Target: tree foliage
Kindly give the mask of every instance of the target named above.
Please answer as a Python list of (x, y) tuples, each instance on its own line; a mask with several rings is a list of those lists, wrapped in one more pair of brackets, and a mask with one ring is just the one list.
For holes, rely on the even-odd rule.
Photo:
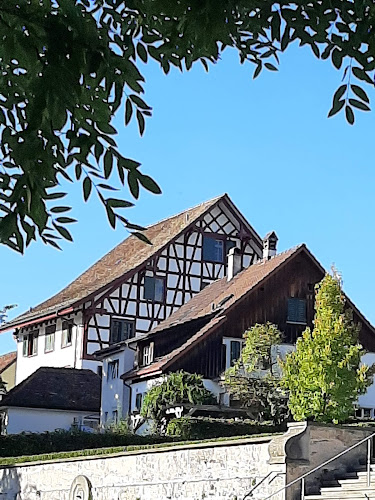
[(316, 311), (313, 330), (306, 329), (301, 338), (297, 340), (296, 351), (288, 355), (283, 367), (284, 384), (288, 388), (290, 397), (289, 404), (293, 417), (297, 420), (304, 420), (311, 418), (320, 422), (344, 422), (354, 413), (354, 404), (360, 394), (363, 394), (372, 382), (373, 369), (359, 362), (364, 351), (358, 343), (358, 337), (359, 329), (352, 319), (351, 311), (345, 308), (345, 298), (342, 292), (339, 277), (327, 274), (317, 288), (315, 307)]
[(281, 386), (279, 359), (276, 357), (275, 346), (282, 343), (282, 334), (275, 325), (268, 322), (264, 324), (257, 324), (244, 333), (245, 343), (238, 361), (225, 372), (225, 386), (232, 399), (239, 402), (242, 407), (249, 408), (258, 420), (271, 420), (277, 425), (288, 417), (287, 395)]
[(18, 306), (15, 304), (10, 304), (12, 305), (7, 305), (1, 308), (0, 311), (0, 325), (5, 321), (8, 315), (8, 311)]
[(173, 372), (167, 375), (162, 383), (151, 388), (147, 393), (142, 404), (141, 413), (143, 417), (152, 419), (156, 425), (156, 429), (160, 430), (165, 416), (165, 411), (166, 407), (183, 403), (188, 403), (197, 405), (215, 403), (213, 394), (204, 387), (201, 375), (193, 374), (181, 370), (177, 372)]
[(226, 46), (237, 50), (241, 63), (247, 61), (254, 65), (254, 78), (264, 69), (276, 71), (280, 56), (293, 41), (308, 46), (316, 57), (331, 60), (336, 69), (343, 69), (344, 82), (335, 93), (329, 117), (344, 109), (348, 123), (354, 123), (354, 109), (369, 110), (369, 99), (362, 87), (365, 83), (372, 85), (375, 60), (374, 4), (369, 0), (354, 2), (325, 0), (288, 2), (227, 0), (221, 2), (188, 0), (42, 0), (6, 0), (0, 8), (0, 242), (20, 252), (39, 236), (46, 243), (58, 247), (60, 238), (73, 239), (66, 226), (76, 220), (66, 213), (72, 208), (61, 201), (67, 190), (59, 185), (66, 181), (81, 182), (85, 201), (95, 192), (103, 205), (112, 228), (119, 223), (140, 236), (140, 227), (131, 223), (120, 212), (133, 204), (122, 196), (112, 197), (115, 176), (128, 187), (133, 198), (138, 199), (140, 187), (159, 194), (160, 189), (153, 179), (141, 172), (139, 162), (123, 155), (114, 137), (117, 131), (111, 123), (115, 112), (124, 108), (124, 126), (136, 118), (141, 136), (144, 132), (146, 118), (151, 115), (151, 107), (143, 100), (144, 80), (138, 64), (154, 59), (167, 74), (172, 66), (188, 70), (199, 60), (206, 69), (218, 60)]

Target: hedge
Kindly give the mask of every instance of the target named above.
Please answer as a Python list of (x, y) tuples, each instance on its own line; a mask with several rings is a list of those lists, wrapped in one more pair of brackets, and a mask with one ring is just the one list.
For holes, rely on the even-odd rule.
[(271, 423), (260, 423), (250, 420), (245, 420), (221, 419), (198, 417), (183, 417), (170, 420), (167, 427), (166, 436), (183, 439), (207, 439), (220, 437), (224, 437), (249, 435), (282, 432), (286, 430), (286, 423), (276, 426)]

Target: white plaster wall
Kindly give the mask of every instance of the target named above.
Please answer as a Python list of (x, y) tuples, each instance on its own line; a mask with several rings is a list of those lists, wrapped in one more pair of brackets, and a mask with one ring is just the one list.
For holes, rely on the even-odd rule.
[[(0, 497), (12, 499), (16, 497), (20, 500), (68, 500), (70, 487), (77, 475), (85, 475), (92, 484), (92, 500), (163, 500), (167, 499), (192, 500), (208, 499), (235, 500), (244, 498), (251, 488), (269, 473), (280, 474), (271, 481), (267, 480), (253, 493), (252, 500), (262, 500), (285, 485), (285, 464), (268, 465), (270, 437), (249, 439), (238, 442), (228, 442), (183, 446), (176, 446), (168, 450), (149, 450), (141, 452), (129, 452), (106, 458), (100, 457), (23, 466), (0, 469)], [(282, 500), (284, 496), (276, 495), (272, 500)]]
[(17, 343), (17, 356), (16, 379), (16, 385), (25, 379), (39, 368), (44, 366), (65, 367), (82, 368), (82, 332), (83, 328), (81, 315), (77, 315), (74, 319), (74, 325), (72, 329), (72, 344), (66, 347), (62, 347), (62, 319), (57, 320), (55, 336), (55, 346), (53, 351), (49, 352), (45, 352), (45, 326), (39, 327), (38, 345), (37, 354), (33, 356), (23, 356), (23, 334), (21, 334)]
[(45, 409), (19, 408), (7, 408), (7, 434), (15, 434), (23, 432), (34, 432), (38, 433), (48, 431), (53, 431), (57, 429), (62, 429), (69, 430), (73, 423), (75, 418), (82, 423), (82, 419), (87, 416), (95, 416), (99, 417), (98, 413), (81, 412), (75, 411), (53, 410)]
[[(105, 426), (105, 413), (107, 412), (109, 421), (112, 417), (112, 412), (116, 410), (118, 411), (119, 417), (123, 417), (128, 413), (129, 403), (129, 390), (124, 387), (123, 380), (119, 378), (119, 376), (133, 368), (135, 351), (127, 347), (126, 347), (121, 351), (107, 357), (103, 360), (102, 383), (101, 418), (101, 426)], [(119, 367), (118, 376), (116, 379), (109, 379), (108, 374), (108, 363), (119, 359)]]
[[(363, 408), (368, 408), (375, 409), (375, 378), (373, 375), (373, 381), (372, 385), (368, 388), (366, 393), (358, 398), (358, 405)], [(375, 353), (370, 352), (361, 357), (362, 363), (366, 364), (370, 366), (375, 363)]]
[(132, 384), (131, 397), (131, 412), (135, 411), (136, 407), (136, 398), (137, 394), (141, 393), (144, 396), (150, 389), (156, 385), (158, 385), (163, 381), (163, 377), (158, 377), (156, 378), (142, 381)]

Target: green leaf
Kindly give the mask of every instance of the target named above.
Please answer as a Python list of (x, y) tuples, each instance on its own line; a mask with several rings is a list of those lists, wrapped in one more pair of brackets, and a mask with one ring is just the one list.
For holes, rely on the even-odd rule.
[(138, 96), (134, 94), (133, 94), (129, 96), (129, 99), (138, 107), (145, 110), (151, 110), (152, 108), (150, 107), (145, 103), (143, 99), (142, 99)]
[(152, 245), (152, 243), (147, 237), (145, 234), (137, 231), (138, 232), (133, 232), (132, 235), (144, 242), (150, 245)]
[(147, 51), (142, 43), (138, 42), (137, 47), (137, 53), (142, 61), (145, 63), (147, 63), (148, 57)]
[(344, 99), (339, 101), (335, 100), (331, 109), (328, 114), (328, 117), (331, 117), (338, 113), (344, 106), (345, 105), (345, 101)]
[(273, 64), (266, 62), (265, 65), (265, 67), (269, 70), (273, 71), (277, 71), (277, 69)]
[(139, 183), (138, 178), (134, 171), (129, 171), (127, 179), (129, 188), (131, 193), (134, 197), (136, 199), (138, 199), (139, 195)]
[(140, 135), (142, 136), (144, 132), (145, 126), (145, 122), (144, 118), (142, 114), (139, 110), (138, 111), (137, 109), (136, 116), (138, 123)]
[(142, 174), (138, 176), (139, 181), (145, 189), (155, 194), (161, 194), (161, 190), (157, 183), (150, 177), (147, 175)]
[(113, 166), (113, 156), (109, 148), (107, 150), (104, 156), (104, 176), (107, 180), (109, 178), (112, 172)]
[(111, 207), (107, 204), (106, 205), (106, 209), (108, 220), (112, 228), (115, 229), (116, 225), (116, 217)]
[(256, 79), (259, 75), (261, 72), (262, 68), (262, 64), (260, 63), (259, 63), (256, 68), (253, 75), (253, 79)]
[(107, 204), (113, 208), (128, 208), (134, 206), (134, 204), (128, 201), (124, 200), (115, 199), (111, 198), (108, 198), (106, 201)]
[(84, 180), (83, 185), (83, 189), (84, 199), (86, 202), (89, 198), (91, 193), (92, 187), (92, 183), (91, 179), (87, 176)]
[(77, 222), (77, 220), (69, 217), (57, 217), (56, 220), (56, 222), (63, 224), (68, 223), (73, 223)]
[(346, 105), (345, 107), (345, 111), (347, 122), (352, 125), (353, 125), (355, 120), (353, 111), (349, 105)]
[(125, 125), (128, 125), (131, 119), (133, 111), (131, 99), (130, 101), (129, 97), (126, 101), (125, 112)]
[(368, 97), (365, 91), (360, 87), (356, 85), (352, 84), (351, 86), (351, 90), (362, 100), (368, 103), (370, 102)]
[(343, 52), (337, 48), (335, 48), (332, 53), (331, 56), (333, 64), (339, 70), (342, 64), (343, 56)]
[(71, 235), (67, 229), (62, 226), (56, 225), (58, 224), (53, 224), (56, 229), (61, 235), (63, 238), (69, 241), (73, 241), (73, 239)]
[(370, 109), (368, 105), (358, 100), (354, 99), (349, 99), (349, 103), (353, 106), (364, 111), (370, 111)]
[(49, 210), (53, 213), (60, 213), (68, 211), (72, 210), (71, 209), (71, 207), (67, 206), (56, 206), (58, 207), (54, 207)]
[(333, 99), (334, 103), (335, 101), (339, 101), (344, 94), (347, 88), (347, 86), (348, 85), (344, 84), (337, 89), (334, 95)]
[(362, 69), (358, 67), (354, 67), (352, 70), (353, 74), (359, 79), (365, 81), (370, 84), (373, 85), (373, 82), (367, 73)]

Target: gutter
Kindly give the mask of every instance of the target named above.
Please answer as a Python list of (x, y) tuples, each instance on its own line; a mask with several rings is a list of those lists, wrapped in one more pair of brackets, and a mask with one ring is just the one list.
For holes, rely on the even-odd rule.
[(31, 325), (35, 324), (51, 319), (57, 318), (64, 315), (69, 313), (74, 312), (74, 308), (72, 306), (70, 307), (45, 316), (41, 316), (32, 320), (26, 321), (22, 323), (18, 323), (12, 324), (7, 327), (3, 328), (0, 328), (0, 333), (2, 333), (10, 330), (14, 328), (22, 328), (22, 327)]

